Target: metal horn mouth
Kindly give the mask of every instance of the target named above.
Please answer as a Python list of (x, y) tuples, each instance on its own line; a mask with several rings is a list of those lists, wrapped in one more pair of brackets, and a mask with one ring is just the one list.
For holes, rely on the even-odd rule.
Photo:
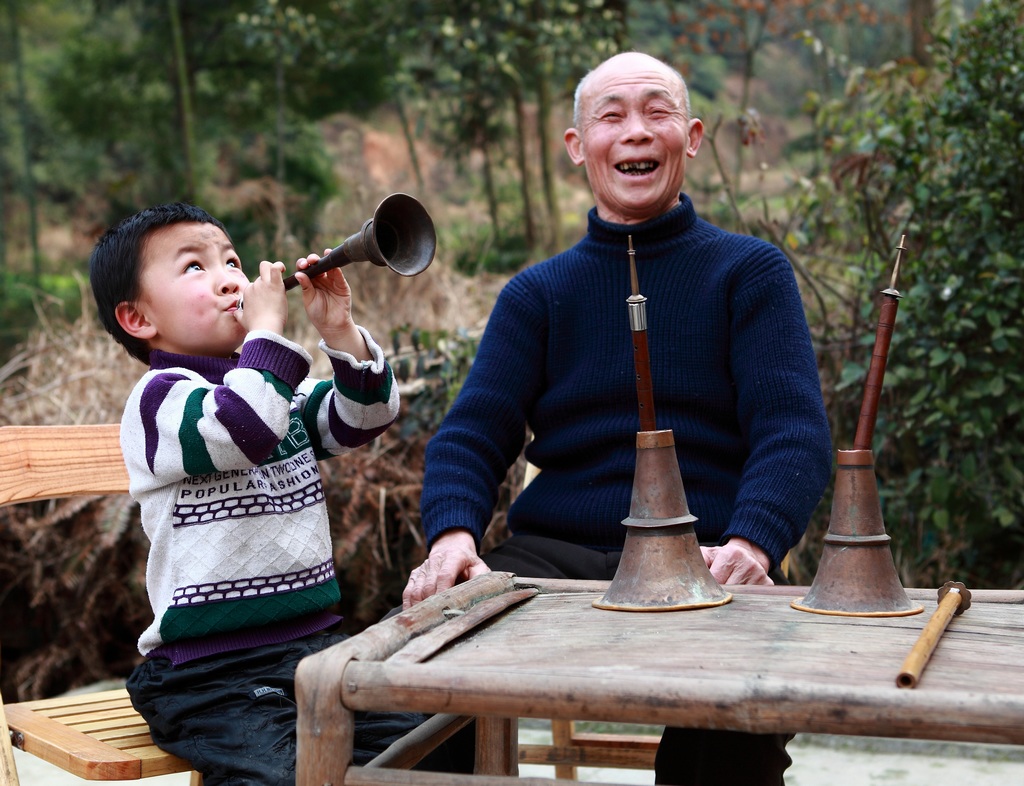
[[(372, 217), (365, 222), (359, 232), (352, 235), (313, 265), (302, 271), (311, 278), (335, 267), (342, 267), (353, 262), (368, 261), (377, 266), (386, 267), (403, 276), (414, 276), (424, 271), (432, 263), (436, 249), (436, 235), (433, 222), (427, 211), (417, 199), (405, 193), (396, 193), (383, 198)], [(285, 289), (291, 289), (299, 284), (294, 274), (284, 278)]]

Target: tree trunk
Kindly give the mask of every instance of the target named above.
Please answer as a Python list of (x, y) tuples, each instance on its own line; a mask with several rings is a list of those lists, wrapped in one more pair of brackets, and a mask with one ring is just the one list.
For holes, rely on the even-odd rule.
[(195, 161), (195, 143), (193, 127), (193, 116), (187, 63), (178, 0), (168, 0), (168, 6), (175, 62), (179, 114), (184, 162), (184, 191), (183, 198), (193, 203), (196, 198)]
[(922, 66), (930, 66), (933, 58), (927, 48), (931, 41), (929, 26), (935, 14), (935, 0), (910, 0), (909, 6), (911, 42), (911, 57)]
[(542, 68), (538, 72), (537, 87), (538, 104), (537, 125), (537, 135), (540, 152), (542, 179), (547, 213), (550, 230), (547, 251), (550, 256), (562, 249), (563, 236), (561, 216), (556, 187), (550, 130), (550, 123), (552, 103), (549, 83)]
[[(6, 248), (6, 217), (4, 209), (7, 187), (4, 178), (4, 167), (0, 165), (0, 301), (6, 296), (7, 267)], [(7, 144), (7, 140), (4, 127), (0, 126), (0, 159), (2, 161)], [(0, 84), (0, 96), (3, 92), (1, 82)]]
[(276, 204), (276, 224), (275, 249), (282, 249), (289, 234), (286, 200), (287, 195), (285, 157), (285, 96), (284, 57), (283, 46), (279, 46), (278, 55), (275, 66), (276, 108), (276, 186), (277, 195)]
[(24, 177), (22, 189), (27, 208), (29, 229), (29, 238), (32, 255), (32, 267), (34, 279), (37, 287), (41, 278), (41, 257), (38, 240), (37, 210), (30, 144), (31, 135), (29, 119), (27, 91), (24, 76), (24, 68), (20, 48), (20, 33), (17, 17), (17, 0), (7, 0), (7, 6), (11, 37), (12, 57), (15, 68), (19, 113), (22, 135), (22, 149), (24, 169)]
[(755, 53), (748, 48), (743, 55), (743, 68), (741, 93), (739, 109), (741, 115), (738, 119), (733, 178), (733, 191), (738, 196), (741, 191), (741, 183), (743, 170), (744, 152), (744, 128), (742, 123), (748, 113), (749, 92), (753, 74)]
[[(749, 109), (750, 92), (752, 81), (755, 75), (757, 55), (761, 46), (764, 42), (770, 10), (770, 5), (766, 4), (763, 11), (759, 12), (754, 20), (756, 28), (750, 36), (746, 38), (743, 57), (742, 92), (740, 106), (741, 117), (746, 116)], [(735, 179), (733, 186), (733, 192), (738, 199), (741, 194), (741, 184), (744, 149), (743, 129), (740, 127), (736, 146)]]
[(480, 144), (483, 161), (483, 174), (486, 198), (492, 227), (492, 235), (497, 239), (499, 232), (498, 201), (495, 187), (489, 142), (484, 138)]
[(425, 185), (415, 145), (415, 137), (410, 126), (403, 99), (399, 91), (395, 91), (395, 102), (404, 138), (406, 143), (418, 190), (421, 194), (425, 192)]
[(536, 230), (534, 225), (531, 192), (531, 181), (527, 159), (526, 144), (525, 111), (521, 88), (517, 84), (512, 87), (516, 129), (516, 160), (519, 171), (525, 241), (527, 249), (533, 250), (536, 240)]

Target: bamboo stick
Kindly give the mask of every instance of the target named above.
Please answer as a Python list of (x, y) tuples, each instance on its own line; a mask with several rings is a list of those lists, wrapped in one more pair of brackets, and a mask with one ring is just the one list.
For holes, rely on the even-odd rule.
[(954, 616), (961, 614), (970, 606), (970, 593), (961, 582), (947, 582), (939, 591), (939, 603), (904, 662), (896, 681), (897, 687), (904, 688), (915, 688), (926, 665), (937, 645), (940, 638)]

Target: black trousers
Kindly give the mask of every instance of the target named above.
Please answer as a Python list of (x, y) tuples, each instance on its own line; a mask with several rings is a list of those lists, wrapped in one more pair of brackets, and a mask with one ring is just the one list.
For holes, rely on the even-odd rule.
[[(126, 684), (135, 708), (149, 724), (156, 745), (187, 760), (202, 775), (204, 786), (295, 786), (297, 704), (295, 700), (294, 677), (299, 660), (347, 638), (344, 634), (322, 633), (293, 641), (203, 658), (174, 667), (168, 659), (151, 658), (136, 667)], [(428, 716), (409, 712), (356, 712), (353, 763), (364, 764), (423, 721)], [(417, 769), (459, 771), (459, 763), (444, 744), (418, 765)]]
[[(677, 786), (784, 786), (783, 772), (792, 761), (784, 748), (793, 735), (779, 734), (753, 734), (729, 731), (671, 728), (665, 729), (655, 760), (656, 783)], [(614, 577), (622, 552), (605, 553), (562, 541), (531, 535), (520, 535), (509, 538), (481, 558), (493, 570), (510, 572), (522, 577), (611, 581)], [(771, 577), (779, 584), (787, 583), (781, 572), (773, 571)]]

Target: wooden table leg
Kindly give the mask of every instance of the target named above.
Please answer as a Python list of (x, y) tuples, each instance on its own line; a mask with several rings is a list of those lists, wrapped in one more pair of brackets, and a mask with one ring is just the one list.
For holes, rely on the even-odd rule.
[(478, 717), (476, 723), (476, 756), (475, 773), (485, 775), (506, 775), (518, 777), (518, 718), (511, 718)]
[[(566, 749), (573, 747), (574, 721), (554, 719), (551, 722), (552, 742), (555, 747)], [(555, 764), (555, 778), (565, 780), (575, 780), (577, 776), (577, 767), (573, 764)]]
[[(322, 661), (313, 656), (302, 660), (297, 668), (296, 695), (299, 710), (297, 724), (297, 757), (296, 780), (297, 786), (321, 786), (325, 784), (343, 784), (353, 755), (355, 720), (353, 711), (346, 708), (341, 701), (343, 668), (333, 671), (316, 669)], [(308, 672), (318, 672), (314, 678), (298, 679), (299, 675)]]

